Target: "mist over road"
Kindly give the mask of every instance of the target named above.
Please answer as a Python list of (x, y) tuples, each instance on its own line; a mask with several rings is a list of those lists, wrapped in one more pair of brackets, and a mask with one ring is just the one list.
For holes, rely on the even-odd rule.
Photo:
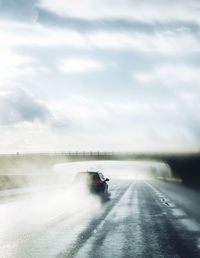
[(0, 257), (8, 258), (27, 258), (32, 257), (36, 258), (51, 257), (56, 257), (60, 258), (69, 257), (90, 257), (94, 258), (101, 257), (200, 257), (200, 211), (198, 206), (200, 199), (200, 193), (177, 184), (157, 181), (138, 181), (118, 179), (110, 181), (110, 187), (111, 197), (109, 201), (102, 203), (98, 198), (79, 191), (79, 189), (54, 189), (18, 200), (4, 201), (0, 203), (0, 221), (1, 225), (0, 234)]

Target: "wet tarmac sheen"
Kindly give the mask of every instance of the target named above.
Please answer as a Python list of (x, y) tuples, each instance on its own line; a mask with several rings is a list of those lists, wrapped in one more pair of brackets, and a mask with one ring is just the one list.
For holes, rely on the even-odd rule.
[[(56, 216), (55, 219), (29, 232), (9, 238), (2, 242), (0, 257), (11, 258), (38, 258), (49, 257), (66, 258), (70, 257), (81, 258), (108, 258), (113, 257), (117, 258), (138, 257), (200, 257), (200, 222), (197, 215), (193, 217), (193, 212), (188, 211), (187, 201), (190, 197), (188, 192), (177, 188), (175, 184), (163, 183), (152, 181), (145, 182), (141, 181), (121, 181), (111, 182), (110, 188), (111, 194), (111, 199), (92, 210), (86, 206), (70, 216), (66, 216), (64, 212), (61, 216)], [(199, 192), (195, 196), (196, 205), (198, 205), (199, 197)], [(180, 203), (179, 201), (178, 194), (182, 196)], [(183, 197), (185, 191), (188, 195)]]

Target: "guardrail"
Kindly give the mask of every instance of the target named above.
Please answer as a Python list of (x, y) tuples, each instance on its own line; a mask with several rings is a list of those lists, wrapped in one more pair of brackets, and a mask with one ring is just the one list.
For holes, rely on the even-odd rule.
[(200, 152), (196, 151), (192, 152), (177, 152), (173, 153), (167, 152), (124, 152), (104, 151), (87, 151), (83, 152), (77, 151), (71, 151), (63, 152), (65, 151), (61, 152), (36, 152), (24, 153), (20, 152), (14, 153), (0, 154), (0, 157), (15, 157), (34, 156), (64, 156), (62, 155), (71, 156), (99, 156), (97, 155), (106, 156), (152, 156), (185, 156), (200, 155)]

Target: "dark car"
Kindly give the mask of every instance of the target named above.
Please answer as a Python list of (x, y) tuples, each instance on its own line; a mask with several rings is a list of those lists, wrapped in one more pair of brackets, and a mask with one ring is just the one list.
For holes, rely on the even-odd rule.
[(87, 171), (85, 172), (81, 172), (77, 173), (76, 178), (75, 177), (76, 182), (80, 182), (86, 184), (86, 185), (88, 189), (91, 193), (107, 194), (108, 196), (108, 185), (107, 183), (109, 180), (107, 177), (106, 180), (101, 172)]

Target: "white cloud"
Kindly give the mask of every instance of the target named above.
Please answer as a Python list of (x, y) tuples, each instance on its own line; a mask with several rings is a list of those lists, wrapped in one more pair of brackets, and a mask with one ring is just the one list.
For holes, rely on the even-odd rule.
[[(196, 27), (186, 22), (200, 22), (199, 13), (200, 2), (196, 0), (187, 1), (181, 0), (170, 1), (166, 0), (101, 0), (76, 0), (72, 1), (52, 0), (40, 0), (39, 5), (59, 15), (68, 16), (73, 22), (68, 26), (67, 19), (61, 19), (55, 15), (49, 14), (47, 21), (40, 10), (35, 10), (30, 20), (34, 20), (38, 11), (41, 19), (34, 23), (23, 23), (0, 20), (0, 82), (2, 87), (19, 82), (29, 88), (33, 87), (48, 103), (43, 103), (37, 99), (26, 90), (20, 88), (5, 92), (0, 94), (0, 141), (14, 149), (23, 142), (23, 147), (38, 150), (45, 147), (53, 149), (60, 148), (70, 149), (91, 148), (130, 149), (179, 148), (193, 146), (198, 146), (200, 141), (198, 111), (200, 106), (199, 102), (200, 68), (188, 63), (197, 62), (200, 51), (199, 39), (200, 35)], [(113, 59), (116, 64), (115, 69), (110, 69), (108, 73), (102, 75), (102, 88), (92, 87), (100, 76), (92, 76), (96, 72), (100, 72), (108, 68), (109, 58)], [(141, 72), (135, 72), (132, 76), (140, 87), (128, 87), (132, 83), (128, 74), (132, 64), (136, 66), (138, 59)], [(27, 10), (20, 7), (21, 2), (24, 6), (26, 1), (22, 0), (13, 13), (14, 18)], [(151, 23), (150, 29), (141, 28), (135, 20)], [(11, 0), (7, 19), (12, 16), (12, 9), (15, 5), (15, 0)], [(83, 90), (86, 97), (80, 97), (70, 98), (70, 94), (83, 94)], [(131, 51), (137, 52), (135, 59), (128, 55)], [(76, 76), (61, 76), (58, 71)], [(121, 23), (121, 18), (124, 22), (119, 31), (116, 25)], [(143, 70), (147, 60), (150, 70)], [(159, 60), (173, 64), (166, 65), (160, 64)], [(170, 95), (165, 98), (162, 88)], [(93, 21), (95, 19), (102, 19), (102, 23)], [(177, 64), (180, 59), (187, 64)], [(103, 19), (112, 19), (108, 22), (103, 23)], [(85, 23), (81, 20), (73, 18), (85, 18)], [(122, 82), (125, 75), (127, 84)], [(176, 30), (178, 24), (183, 27)], [(76, 88), (76, 84), (85, 86)], [(116, 99), (122, 93), (122, 99)], [(41, 126), (41, 132), (35, 129)], [(143, 85), (156, 86), (148, 88)], [(52, 71), (47, 76), (46, 71)], [(46, 26), (38, 23), (45, 22)], [(99, 102), (98, 93), (101, 98)], [(112, 22), (116, 17), (117, 21)], [(132, 27), (125, 24), (132, 24)], [(157, 66), (153, 67), (156, 61)], [(40, 64), (42, 67), (39, 73)]]
[[(113, 149), (152, 150), (175, 150), (194, 148), (198, 146), (200, 138), (194, 133), (194, 129), (199, 122), (198, 117), (191, 117), (194, 111), (193, 108), (189, 108), (185, 101), (183, 105), (182, 100), (172, 97), (169, 102), (163, 98), (159, 99), (141, 101), (136, 99), (118, 102), (112, 99), (109, 101), (104, 100), (98, 101), (79, 96), (74, 96), (65, 100), (48, 104), (55, 112), (54, 116), (58, 118), (52, 126), (57, 130), (63, 129), (65, 134), (72, 135), (77, 139), (81, 139), (85, 146), (91, 146), (91, 149), (98, 148), (95, 146), (100, 146), (106, 148)], [(61, 125), (58, 121), (62, 121)], [(85, 142), (87, 138), (87, 143)]]
[(4, 17), (8, 18), (13, 19), (13, 18), (18, 20), (32, 22), (36, 21), (38, 17), (38, 13), (37, 9), (35, 5), (36, 0), (0, 0), (0, 17)]
[(52, 125), (60, 125), (60, 127), (65, 126), (70, 127), (72, 124), (73, 130), (82, 129), (85, 127), (92, 128), (95, 123), (104, 119), (108, 118), (109, 114), (108, 110), (105, 104), (99, 105), (99, 103), (94, 100), (93, 102), (90, 98), (90, 100), (85, 97), (78, 95), (71, 95), (73, 96), (68, 96), (66, 99), (57, 101), (49, 102), (48, 105), (49, 107), (52, 111), (56, 119), (53, 123)]
[(0, 126), (5, 125), (10, 126), (19, 124), (24, 123), (33, 123), (36, 121), (43, 123), (47, 120), (51, 118), (51, 113), (45, 104), (35, 98), (31, 93), (24, 89), (19, 87), (17, 87), (11, 91), (7, 92), (1, 92), (0, 97)]
[(33, 73), (33, 71), (30, 65), (32, 63), (33, 59), (27, 56), (23, 56), (15, 53), (9, 49), (8, 48), (0, 47), (0, 87), (4, 87), (11, 81), (19, 76), (29, 75)]
[(70, 58), (72, 59), (67, 59), (61, 62), (61, 64), (59, 67), (59, 69), (63, 72), (67, 74), (86, 74), (103, 70), (104, 68), (104, 67), (103, 63), (97, 60), (86, 58)]
[[(138, 127), (143, 127), (148, 129), (148, 126), (153, 122), (156, 128), (161, 120), (161, 122), (164, 122), (166, 118), (168, 121), (172, 120), (175, 127), (175, 122), (179, 123), (183, 121), (183, 116), (179, 114), (180, 110), (177, 108), (179, 103), (169, 103), (165, 101), (161, 100), (148, 101), (132, 100), (123, 101), (119, 102), (111, 99), (110, 101), (101, 99), (101, 102), (84, 97), (80, 96), (72, 96), (64, 100), (57, 102), (50, 102), (48, 106), (54, 111), (54, 117), (59, 117), (64, 120), (73, 121), (76, 126), (84, 127), (88, 129), (88, 130), (97, 131), (97, 132), (103, 128), (107, 131), (108, 130), (122, 131), (120, 130), (129, 132), (134, 130), (132, 129)], [(179, 118), (177, 121), (177, 116)]]
[(0, 28), (1, 32), (0, 37), (0, 46), (8, 46), (12, 47), (21, 46), (47, 47), (61, 46), (70, 47), (68, 46), (77, 47), (87, 47), (87, 42), (81, 33), (75, 30), (55, 28), (55, 27), (50, 28), (40, 25), (37, 23), (32, 24), (28, 24), (16, 22), (0, 22)]
[[(190, 127), (191, 124), (195, 126), (198, 121), (193, 119), (190, 121), (186, 115), (187, 107), (181, 106), (177, 103), (173, 106), (159, 99), (151, 102), (146, 101), (142, 102), (137, 99), (118, 102), (113, 100), (108, 101), (102, 100), (101, 102), (81, 96), (72, 96), (72, 97), (52, 103), (48, 102), (48, 112), (45, 105), (37, 100), (36, 107), (39, 103), (39, 112), (30, 112), (30, 109), (38, 110), (29, 99), (30, 105), (23, 105), (27, 110), (24, 115), (24, 111), (23, 107), (17, 108), (13, 105), (8, 104), (7, 115), (14, 111), (14, 117), (9, 115), (10, 120), (1, 120), (1, 123), (7, 126), (7, 130), (3, 130), (0, 126), (0, 138), (3, 143), (4, 152), (6, 149), (20, 151), (45, 151), (49, 150), (53, 151), (60, 150), (122, 150), (139, 151), (188, 150), (196, 148), (199, 143), (199, 139)], [(24, 101), (16, 101), (15, 94), (10, 94), (9, 97), (2, 96), (0, 99), (9, 99), (9, 103), (19, 103), (24, 103)], [(34, 127), (35, 122), (39, 120), (41, 123), (47, 121), (42, 127)], [(14, 124), (24, 125), (14, 130), (8, 126)], [(33, 125), (28, 129), (23, 123), (25, 121)], [(48, 115), (53, 113), (53, 119)]]
[(111, 19), (116, 18), (120, 19), (139, 20), (143, 22), (154, 22), (159, 21), (161, 22), (177, 20), (180, 21), (190, 21), (199, 22), (200, 20), (199, 12), (200, 2), (197, 0), (192, 0), (188, 1), (180, 0), (169, 1), (165, 0), (132, 0), (134, 1), (126, 0), (75, 0), (71, 1), (59, 0), (40, 0), (38, 3), (39, 6), (57, 14), (62, 16), (66, 16), (82, 18), (87, 19)]
[(200, 67), (192, 65), (174, 64), (170, 64), (172, 65), (160, 65), (156, 67), (149, 71), (138, 73), (133, 73), (133, 78), (137, 80), (139, 82), (143, 84), (156, 85), (166, 85), (175, 87), (188, 86), (191, 88), (196, 87), (200, 87), (200, 76), (199, 78), (200, 71)]
[(24, 46), (29, 47), (57, 47), (62, 46), (66, 48), (91, 49), (98, 48), (104, 49), (127, 50), (132, 50), (147, 52), (155, 52), (166, 55), (169, 54), (177, 55), (182, 54), (188, 54), (196, 52), (200, 53), (199, 38), (198, 33), (193, 33), (192, 31), (183, 29), (156, 31), (152, 33), (147, 33), (139, 31), (111, 30), (113, 31), (101, 30), (89, 31), (81, 32), (74, 29), (64, 29), (52, 27), (47, 27), (37, 24), (28, 24), (8, 22), (0, 22), (0, 28), (1, 32), (0, 37), (0, 46), (5, 47), (20, 47)]
[(122, 32), (124, 31), (118, 32), (98, 31), (88, 34), (88, 38), (91, 44), (99, 48), (110, 49), (118, 49), (116, 50), (125, 49), (133, 49), (137, 51), (150, 52), (155, 52), (166, 55), (169, 54), (177, 55), (180, 54), (186, 54), (194, 52), (200, 52), (199, 39), (193, 34), (188, 31), (179, 31), (170, 31), (156, 32), (151, 34), (147, 33), (139, 32)]

